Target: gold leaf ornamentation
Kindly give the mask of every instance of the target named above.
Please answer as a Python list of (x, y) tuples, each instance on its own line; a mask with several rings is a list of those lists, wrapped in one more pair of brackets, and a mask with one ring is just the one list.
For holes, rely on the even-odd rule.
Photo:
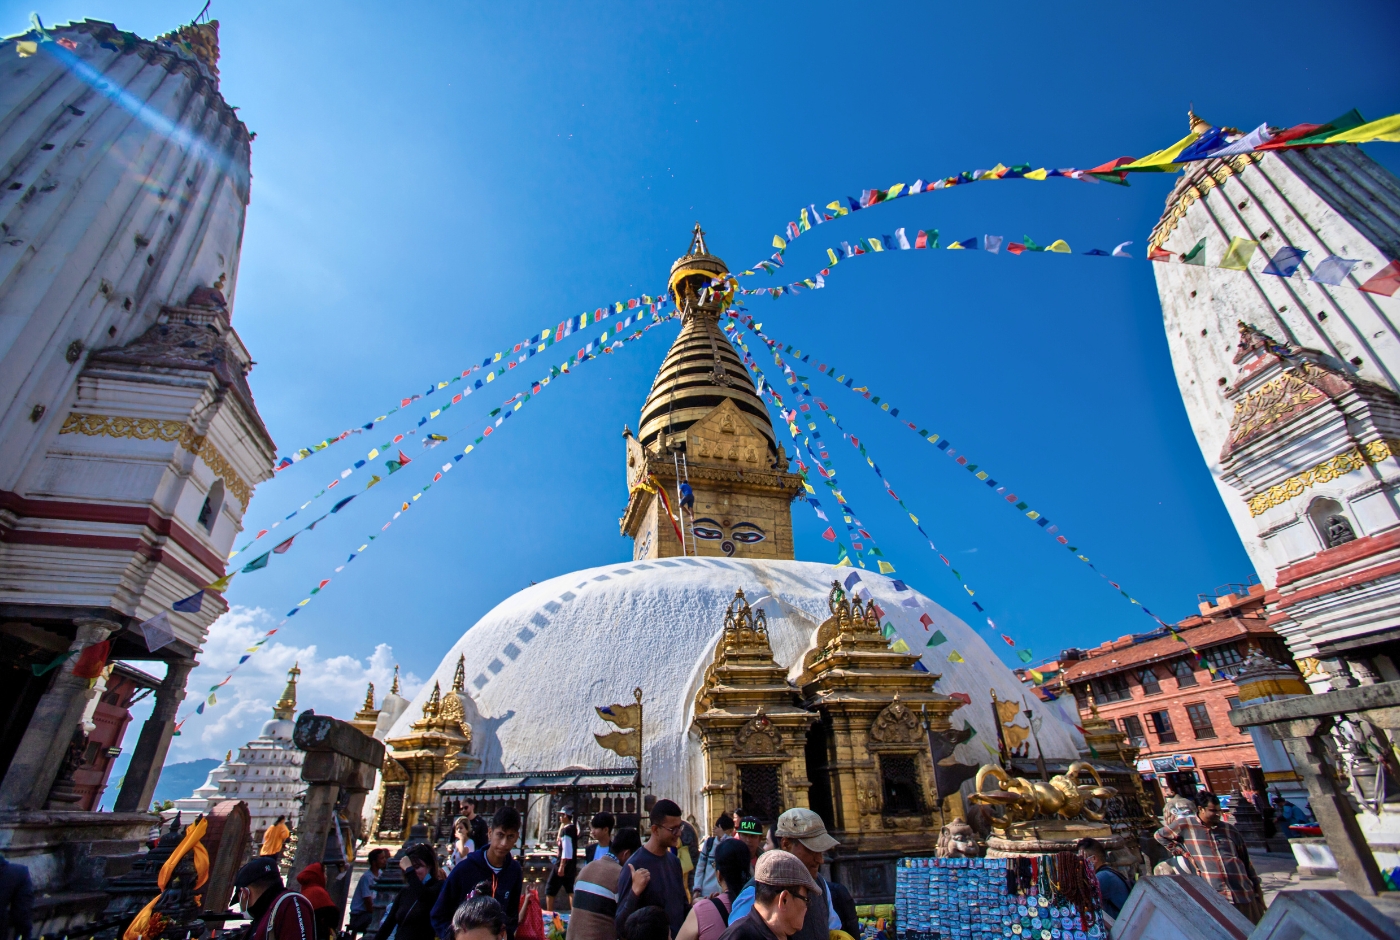
[(1252, 516), (1257, 516), (1296, 497), (1312, 486), (1333, 480), (1370, 464), (1379, 463), (1400, 453), (1400, 441), (1378, 440), (1330, 458), (1303, 472), (1249, 499), (1248, 504)]
[(184, 450), (202, 459), (212, 472), (223, 480), (228, 491), (246, 507), (251, 499), (252, 490), (220, 452), (201, 435), (197, 435), (189, 425), (179, 421), (79, 413), (74, 412), (69, 414), (60, 430), (60, 434), (78, 433), (88, 436), (104, 436), (121, 439), (154, 440), (177, 442)]

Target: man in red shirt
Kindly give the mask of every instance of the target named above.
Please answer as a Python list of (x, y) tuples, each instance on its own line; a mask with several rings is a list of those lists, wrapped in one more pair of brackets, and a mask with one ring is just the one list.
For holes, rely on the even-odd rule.
[(317, 940), (314, 913), (311, 902), (301, 894), (288, 890), (283, 884), (276, 856), (260, 856), (245, 864), (235, 876), (234, 885), (237, 890), (240, 907), (253, 921), (253, 929), (247, 936), (247, 940), (268, 940), (269, 936), (277, 940)]

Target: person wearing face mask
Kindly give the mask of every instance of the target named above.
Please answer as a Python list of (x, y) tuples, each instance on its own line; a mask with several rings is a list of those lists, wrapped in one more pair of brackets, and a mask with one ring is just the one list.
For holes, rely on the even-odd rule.
[[(399, 862), (404, 872), (405, 884), (382, 921), (374, 940), (387, 940), (392, 934), (396, 940), (434, 940), (436, 935), (430, 916), (442, 890), (443, 877), (434, 848), (430, 845), (421, 843), (410, 848)], [(285, 940), (279, 936), (275, 940)]]
[(276, 856), (259, 856), (243, 866), (235, 876), (234, 885), (237, 890), (239, 906), (252, 920), (252, 927), (245, 940), (266, 940), (270, 937), (280, 940), (318, 940), (314, 910), (310, 901), (301, 894), (289, 890), (283, 885)]

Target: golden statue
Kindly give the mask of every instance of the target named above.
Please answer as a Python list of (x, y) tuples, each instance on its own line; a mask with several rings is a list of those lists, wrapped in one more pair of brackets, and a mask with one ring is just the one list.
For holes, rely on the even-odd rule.
[[(991, 822), (994, 829), (1009, 830), (1016, 824), (1052, 817), (1068, 820), (1081, 815), (1095, 822), (1103, 822), (1107, 801), (1117, 795), (1117, 789), (1103, 785), (1098, 773), (1089, 763), (1077, 761), (1069, 765), (1065, 774), (1054, 776), (1049, 782), (1031, 781), (1021, 777), (1012, 778), (998, 765), (984, 765), (977, 771), (975, 792), (968, 797), (971, 802), (1003, 807), (1003, 815)], [(1095, 780), (1095, 786), (1078, 784), (1079, 774), (1087, 772)], [(996, 781), (997, 789), (984, 791), (983, 786), (988, 777)], [(1091, 801), (1100, 801), (1100, 808), (1096, 810), (1089, 805)]]

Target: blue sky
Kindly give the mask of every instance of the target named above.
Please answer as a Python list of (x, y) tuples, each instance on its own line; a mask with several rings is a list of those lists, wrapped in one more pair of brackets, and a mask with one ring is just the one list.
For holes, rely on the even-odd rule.
[[(1244, 127), (1326, 120), (1354, 106), (1370, 119), (1397, 111), (1400, 65), (1387, 40), (1400, 25), (1394, 4), (1218, 6), (1203, 18), (1139, 4), (1106, 14), (1022, 5), (1004, 10), (917, 4), (213, 4), (222, 34), (222, 92), (258, 136), (234, 323), (257, 361), (250, 383), (281, 453), (380, 415), (396, 401), (572, 314), (644, 292), (658, 294), (696, 219), (731, 268), (753, 263), (801, 205), (1005, 162), (1082, 167), (1163, 147), (1185, 134), (1188, 104), (1212, 122)], [(1196, 612), (1196, 594), (1252, 574), (1190, 432), (1173, 377), (1144, 244), (1174, 177), (1136, 177), (1131, 188), (1058, 181), (977, 185), (900, 201), (802, 238), (788, 253), (788, 273), (815, 272), (829, 243), (907, 228), (939, 228), (945, 240), (985, 234), (1067, 240), (1077, 252), (1131, 240), (1138, 260), (932, 252), (877, 256), (838, 267), (821, 292), (749, 304), (769, 332), (867, 380), (921, 425), (935, 427), (1061, 525), (1101, 568), (1170, 620)], [(349, 658), (371, 677), (391, 660), (424, 675), (474, 619), (532, 580), (631, 557), (616, 524), (626, 499), (621, 431), (637, 414), (676, 327), (670, 324), (551, 387), (431, 491), (281, 631), (286, 653)], [(1085, 567), (933, 449), (850, 394), (829, 398), (1002, 627), (1041, 658), (1153, 625)], [(281, 615), (338, 565), (465, 440), (451, 441), (320, 526), (264, 571), (234, 580), (231, 603)], [(835, 451), (847, 494), (901, 576), (974, 624), (963, 593), (854, 454)], [(378, 440), (356, 437), (306, 461), (259, 489), (247, 518), (250, 533), (287, 514)], [(276, 693), (267, 670), (214, 729), (216, 710), (186, 727), (171, 760), (217, 754), (254, 733)], [(38, 8), (49, 25), (90, 16), (151, 37), (189, 19), (200, 3), (64, 0)], [(794, 505), (798, 558), (833, 559), (809, 508)], [(476, 419), (525, 384), (502, 381), (452, 414)], [(303, 703), (340, 713), (358, 676), (304, 697)], [(4, 31), (22, 31), (31, 5), (2, 2)], [(1400, 152), (1373, 146), (1371, 153), (1394, 169)]]

